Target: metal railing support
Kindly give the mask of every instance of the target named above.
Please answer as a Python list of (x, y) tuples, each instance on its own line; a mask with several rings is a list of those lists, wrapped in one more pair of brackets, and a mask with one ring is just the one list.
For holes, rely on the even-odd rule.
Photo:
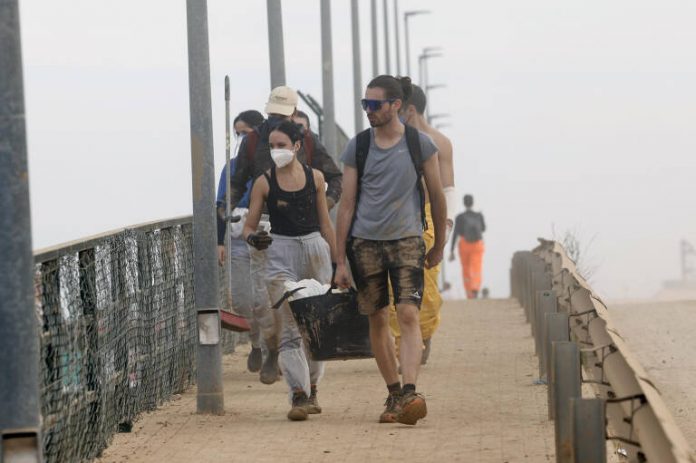
[(194, 303), (197, 314), (198, 331), (197, 362), (197, 413), (224, 414), (224, 406), (222, 375), (220, 319), (218, 293), (218, 275), (216, 249), (216, 230), (211, 97), (207, 10), (207, 0), (187, 0), (187, 12), (191, 142), (193, 214)]
[(550, 290), (537, 291), (538, 308), (535, 316), (536, 330), (535, 344), (539, 367), (539, 378), (543, 380), (547, 377), (546, 356), (546, 341), (548, 334), (546, 327), (546, 314), (557, 313), (557, 299), (554, 291)]
[(556, 342), (565, 342), (569, 341), (569, 337), (568, 318), (567, 314), (559, 313), (550, 313), (545, 316), (546, 320), (545, 324), (546, 328), (546, 337), (544, 358), (546, 359), (546, 367), (548, 383), (547, 393), (548, 405), (548, 413), (549, 419), (554, 419), (556, 415), (555, 412), (555, 406), (553, 382), (552, 345)]
[(0, 56), (0, 257), (0, 357), (1, 372), (0, 381), (0, 461), (9, 462), (20, 461), (30, 463), (42, 461), (42, 445), (40, 437), (39, 367), (39, 338), (37, 332), (34, 298), (33, 265), (27, 156), (21, 39), (18, 0), (0, 0), (0, 41), (2, 49)]
[(570, 404), (571, 462), (576, 463), (606, 463), (606, 439), (605, 406), (604, 400), (597, 398), (588, 399), (578, 398), (570, 398)]
[(552, 359), (553, 365), (551, 386), (554, 390), (554, 398), (555, 418), (554, 422), (556, 458), (556, 463), (571, 463), (571, 399), (581, 397), (581, 382), (579, 349), (576, 343), (567, 341), (558, 341), (552, 343)]

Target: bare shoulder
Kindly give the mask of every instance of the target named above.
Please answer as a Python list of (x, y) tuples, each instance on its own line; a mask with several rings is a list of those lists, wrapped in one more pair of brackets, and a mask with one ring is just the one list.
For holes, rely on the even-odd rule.
[(435, 128), (430, 128), (432, 129), (428, 133), (432, 138), (438, 147), (439, 153), (440, 158), (445, 157), (451, 157), (453, 149), (452, 148), (452, 144), (450, 139)]

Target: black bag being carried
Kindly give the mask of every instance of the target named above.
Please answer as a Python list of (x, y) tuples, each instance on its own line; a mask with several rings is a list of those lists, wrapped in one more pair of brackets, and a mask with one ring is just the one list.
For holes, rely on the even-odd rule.
[[(369, 337), (369, 321), (367, 316), (361, 314), (358, 309), (357, 298), (357, 292), (351, 288), (345, 292), (333, 292), (331, 288), (325, 294), (289, 301), (289, 305), (312, 360), (318, 361), (373, 358)], [(282, 302), (296, 292), (305, 288), (298, 288), (287, 293), (272, 307), (279, 308)]]

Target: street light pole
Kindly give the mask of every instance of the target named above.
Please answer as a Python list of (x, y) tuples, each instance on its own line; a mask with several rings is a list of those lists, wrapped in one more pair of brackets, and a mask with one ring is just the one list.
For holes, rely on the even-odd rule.
[(286, 80), (284, 54), (283, 25), (281, 4), (280, 0), (267, 0), (267, 14), (269, 45), (270, 74), (271, 82), (271, 89), (276, 87), (286, 85)]
[(337, 133), (335, 115), (333, 77), (332, 36), (330, 0), (321, 0), (320, 6), (321, 26), (322, 60), (322, 78), (323, 122), (323, 142), (329, 153), (334, 159), (338, 159), (337, 146)]
[(399, 23), (398, 4), (398, 0), (394, 0), (394, 19), (395, 39), (396, 61), (396, 74), (401, 76), (401, 69), (400, 44)]
[(360, 35), (359, 18), (359, 11), (358, 0), (351, 0), (352, 39), (353, 55), (353, 82), (354, 100), (353, 104), (354, 108), (354, 131), (357, 133), (363, 130), (363, 112), (359, 101), (362, 93), (362, 88), (361, 75), (362, 77), (361, 62)]
[(0, 377), (0, 438), (0, 460), (33, 463), (42, 462), (41, 420), (39, 382), (40, 353), (34, 297), (34, 262), (32, 251), (28, 169), (22, 58), (18, 0), (0, 0), (0, 42), (2, 46), (0, 59), (0, 257), (0, 357), (1, 372)]
[(376, 0), (371, 0), (371, 25), (372, 47), (372, 73), (374, 78), (379, 74), (379, 68), (378, 45), (377, 16), (377, 7)]
[(187, 17), (191, 148), (193, 215), (193, 263), (194, 305), (197, 312), (198, 340), (197, 351), (197, 413), (224, 415), (224, 403), (222, 375), (220, 323), (216, 243), (216, 213), (215, 208), (213, 142), (207, 9), (207, 0), (187, 0)]
[(409, 22), (409, 18), (416, 15), (424, 14), (428, 14), (431, 12), (428, 10), (414, 10), (404, 12), (405, 49), (406, 59), (406, 71), (409, 77), (411, 76), (410, 54), (410, 41)]
[(388, 0), (383, 0), (383, 11), (384, 31), (384, 35), (385, 59), (385, 66), (386, 74), (391, 74), (390, 51), (389, 32), (388, 15)]

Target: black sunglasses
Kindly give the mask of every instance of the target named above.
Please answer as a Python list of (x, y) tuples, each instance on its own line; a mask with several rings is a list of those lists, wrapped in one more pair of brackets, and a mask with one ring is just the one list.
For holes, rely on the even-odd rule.
[(381, 108), (383, 104), (387, 102), (391, 104), (396, 100), (394, 99), (377, 100), (375, 99), (361, 99), (361, 105), (363, 110), (367, 111), (368, 109), (373, 112), (377, 111)]

